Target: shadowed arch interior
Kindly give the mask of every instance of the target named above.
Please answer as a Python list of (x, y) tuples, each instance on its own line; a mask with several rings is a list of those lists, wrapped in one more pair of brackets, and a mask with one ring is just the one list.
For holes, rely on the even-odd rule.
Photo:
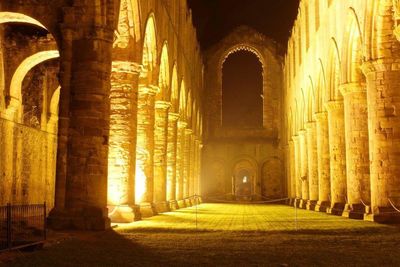
[(263, 123), (263, 101), (262, 97), (263, 91), (263, 70), (262, 65), (257, 57), (254, 53), (247, 51), (239, 51), (229, 55), (223, 64), (222, 73), (222, 124), (224, 127), (235, 128), (245, 127), (246, 128), (261, 128)]

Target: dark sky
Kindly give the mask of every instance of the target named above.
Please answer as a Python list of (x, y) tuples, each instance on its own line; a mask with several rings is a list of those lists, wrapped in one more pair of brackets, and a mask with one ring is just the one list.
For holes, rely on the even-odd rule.
[(293, 22), (297, 15), (299, 0), (188, 0), (189, 5), (192, 10), (194, 23), (197, 29), (199, 40), (203, 49), (207, 49), (211, 46), (215, 44), (237, 27), (241, 25), (247, 25), (274, 39), (285, 47)]

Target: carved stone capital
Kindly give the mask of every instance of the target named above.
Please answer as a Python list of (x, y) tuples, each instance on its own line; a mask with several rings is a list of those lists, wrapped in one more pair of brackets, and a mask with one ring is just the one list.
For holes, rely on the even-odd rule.
[(112, 64), (112, 72), (124, 73), (137, 74), (139, 75), (141, 71), (142, 68), (141, 65), (135, 62), (123, 61), (113, 61)]
[(322, 122), (327, 121), (327, 112), (318, 112), (320, 113), (315, 113), (314, 116), (314, 120), (315, 118), (316, 122)]
[(316, 123), (315, 121), (310, 121), (306, 123), (305, 126), (306, 130), (313, 129), (315, 127)]
[(178, 127), (179, 129), (183, 129), (187, 127), (187, 123), (183, 121), (178, 121)]
[(328, 112), (336, 111), (337, 110), (342, 110), (344, 109), (344, 105), (343, 101), (339, 101), (340, 100), (336, 101), (330, 101), (325, 104), (325, 106)]
[(161, 110), (165, 110), (165, 111), (169, 109), (171, 107), (171, 103), (167, 101), (156, 101), (155, 104), (155, 108)]
[(143, 84), (139, 85), (139, 94), (145, 95), (149, 94), (147, 95), (156, 95), (158, 91), (158, 87), (157, 87), (150, 85), (141, 85)]
[(339, 89), (343, 96), (346, 96), (350, 94), (357, 93), (366, 93), (366, 84), (362, 83), (348, 83), (340, 85)]
[(168, 120), (171, 122), (177, 122), (180, 117), (180, 115), (178, 113), (170, 112), (168, 114)]

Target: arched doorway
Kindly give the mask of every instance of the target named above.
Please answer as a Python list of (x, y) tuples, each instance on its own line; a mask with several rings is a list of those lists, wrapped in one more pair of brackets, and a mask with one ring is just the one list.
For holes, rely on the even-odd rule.
[(233, 187), (232, 189), (234, 196), (236, 200), (249, 201), (255, 199), (256, 195), (256, 191), (257, 169), (253, 163), (246, 159), (239, 161), (234, 165), (232, 179), (232, 183)]

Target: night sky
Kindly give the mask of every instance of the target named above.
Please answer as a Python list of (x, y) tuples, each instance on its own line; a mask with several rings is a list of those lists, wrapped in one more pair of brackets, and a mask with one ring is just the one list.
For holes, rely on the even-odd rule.
[(193, 20), (198, 32), (198, 37), (203, 50), (208, 48), (216, 43), (231, 32), (232, 30), (241, 25), (247, 25), (264, 34), (274, 39), (285, 48), (288, 38), (290, 34), (290, 30), (297, 15), (299, 0), (188, 0), (189, 5), (193, 13)]

